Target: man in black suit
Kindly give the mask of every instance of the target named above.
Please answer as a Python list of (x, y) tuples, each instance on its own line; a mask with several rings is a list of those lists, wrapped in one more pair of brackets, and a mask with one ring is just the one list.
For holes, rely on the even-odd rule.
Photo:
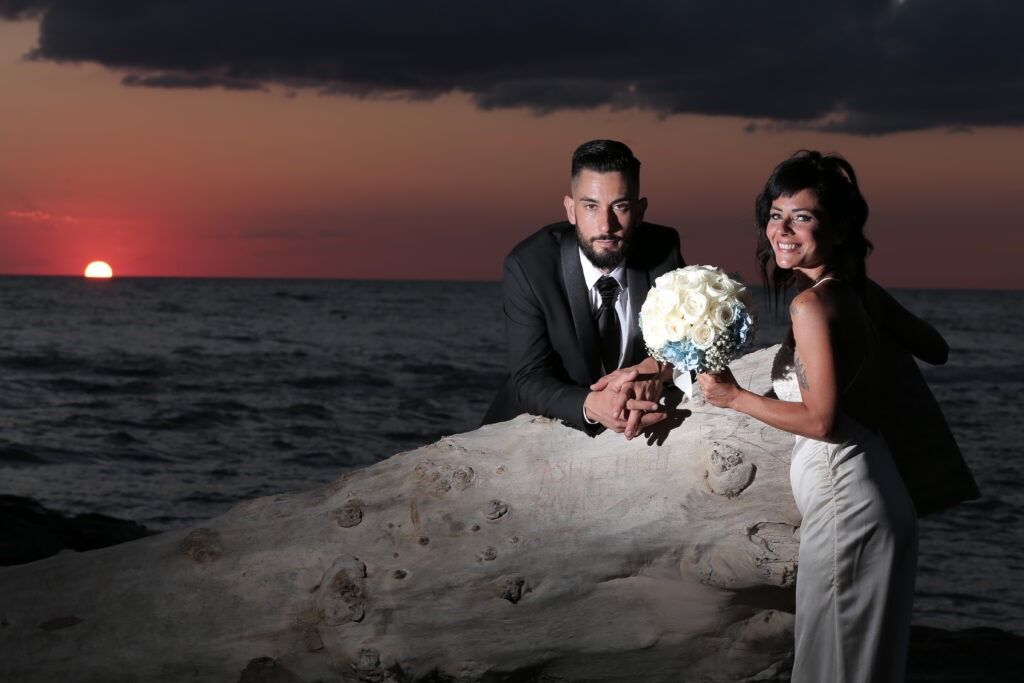
[(671, 378), (671, 371), (647, 355), (637, 323), (640, 308), (657, 276), (684, 265), (680, 252), (678, 234), (674, 229), (642, 222), (648, 201), (639, 195), (639, 162), (625, 144), (608, 140), (596, 140), (581, 144), (572, 157), (571, 194), (563, 198), (568, 221), (548, 225), (518, 244), (505, 259), (503, 286), (510, 373), (484, 418), (484, 424), (507, 420), (524, 412), (556, 418), (594, 435), (606, 427), (631, 438), (665, 416), (657, 404), (663, 382)]

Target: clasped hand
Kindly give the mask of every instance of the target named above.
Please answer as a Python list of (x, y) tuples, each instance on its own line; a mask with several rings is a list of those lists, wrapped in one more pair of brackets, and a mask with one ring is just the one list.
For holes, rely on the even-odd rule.
[(606, 375), (590, 386), (591, 391), (584, 403), (585, 411), (589, 418), (618, 433), (622, 433), (630, 440), (644, 429), (666, 418), (666, 413), (659, 403), (663, 381), (658, 363), (649, 358), (634, 366), (620, 369)]

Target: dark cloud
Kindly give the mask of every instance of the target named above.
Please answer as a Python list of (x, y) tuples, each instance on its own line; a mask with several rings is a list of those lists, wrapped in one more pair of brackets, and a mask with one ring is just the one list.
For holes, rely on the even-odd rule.
[(320, 0), (0, 0), (0, 16), (41, 18), (39, 40), (34, 59), (96, 62), (125, 73), (126, 84), (160, 87), (260, 88), (272, 85), (350, 95), (428, 98), (452, 91), (468, 92), (481, 108), (526, 107), (541, 112), (602, 106), (642, 108), (666, 115), (685, 113), (741, 116), (772, 126), (801, 127), (869, 135), (941, 127), (953, 129), (1024, 123), (1024, 52), (1017, 34), (1024, 23), (1024, 4), (1013, 0), (792, 0), (728, 2), (590, 0), (587, 4), (531, 0), (507, 3), (454, 0), (439, 3), (399, 0), (360, 4)]
[(154, 75), (141, 75), (132, 73), (125, 76), (122, 80), (122, 84), (127, 86), (200, 89), (218, 87), (229, 90), (259, 90), (265, 88), (260, 82), (238, 79), (229, 79), (211, 75), (201, 74), (162, 73)]
[(9, 19), (30, 18), (38, 15), (45, 7), (48, 3), (35, 0), (0, 0), (0, 17)]

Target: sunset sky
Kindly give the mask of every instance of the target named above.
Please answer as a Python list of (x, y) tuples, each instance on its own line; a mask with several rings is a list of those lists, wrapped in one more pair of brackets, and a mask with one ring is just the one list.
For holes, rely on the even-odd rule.
[(926, 0), (843, 2), (613, 2), (425, 3), (402, 0), (354, 6), (344, 2), (207, 0), (0, 0), (0, 274), (79, 274), (91, 260), (107, 260), (117, 275), (499, 280), (503, 256), (515, 243), (544, 224), (562, 219), (571, 151), (584, 140), (601, 137), (626, 141), (642, 161), (642, 189), (650, 203), (647, 219), (679, 229), (687, 262), (716, 264), (753, 279), (752, 202), (774, 164), (801, 147), (840, 152), (854, 164), (872, 210), (867, 230), (876, 247), (868, 272), (886, 286), (1024, 289), (1024, 56), (1019, 35), (1024, 6), (1014, 1)]

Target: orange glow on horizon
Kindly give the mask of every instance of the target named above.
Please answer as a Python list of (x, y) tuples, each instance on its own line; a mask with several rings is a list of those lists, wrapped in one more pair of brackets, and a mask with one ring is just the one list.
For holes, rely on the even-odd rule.
[(112, 269), (105, 261), (95, 261), (90, 263), (89, 263), (84, 272), (85, 278), (94, 278), (109, 279), (114, 275)]

